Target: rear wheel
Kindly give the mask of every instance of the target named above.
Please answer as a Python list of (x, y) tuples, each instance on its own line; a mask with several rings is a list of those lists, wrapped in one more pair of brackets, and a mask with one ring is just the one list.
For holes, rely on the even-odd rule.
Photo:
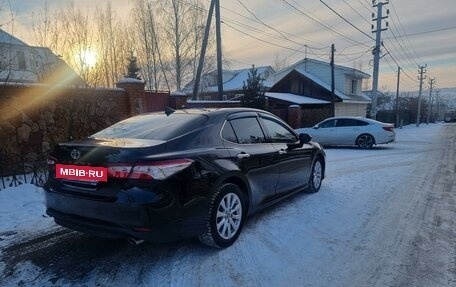
[(227, 247), (233, 244), (238, 237), (242, 229), (244, 218), (244, 198), (240, 189), (237, 185), (230, 183), (224, 183), (213, 195), (209, 207), (209, 212), (207, 222), (206, 224), (207, 228), (206, 232), (199, 236), (199, 240), (204, 244), (214, 247), (221, 248)]
[(356, 144), (359, 148), (366, 149), (372, 148), (373, 144), (374, 145), (375, 142), (374, 137), (368, 134), (363, 134), (359, 136), (358, 137), (356, 140)]
[(320, 189), (323, 178), (323, 164), (321, 159), (317, 158), (313, 164), (309, 180), (308, 189), (307, 191), (310, 193), (314, 193), (319, 191)]

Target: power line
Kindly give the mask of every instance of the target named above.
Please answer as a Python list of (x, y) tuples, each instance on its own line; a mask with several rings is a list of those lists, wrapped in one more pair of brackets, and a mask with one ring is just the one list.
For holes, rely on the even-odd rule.
[(369, 20), (365, 18), (362, 14), (357, 11), (354, 7), (344, 0), (342, 1), (348, 6), (357, 14), (366, 21), (369, 25), (371, 24)]
[[(251, 35), (232, 26), (233, 25), (252, 31), (271, 38), (282, 41), (284, 39), (281, 37), (265, 32), (262, 30), (258, 29), (237, 21), (231, 20), (225, 18), (221, 18), (224, 20), (222, 22), (227, 26), (235, 30), (252, 38), (256, 39), (260, 39), (260, 38)], [(285, 47), (285, 46), (280, 44), (276, 44), (266, 40), (261, 39), (261, 41), (267, 43), (280, 47), (283, 47), (289, 50), (301, 52), (302, 51), (299, 50), (303, 48), (296, 49), (296, 48)], [(323, 47), (314, 47), (301, 43), (297, 42), (295, 43), (302, 47), (308, 46), (306, 47), (311, 47), (316, 50), (322, 50), (325, 48)]]
[[(452, 26), (454, 27), (448, 27), (431, 30), (420, 32), (410, 34), (406, 34), (397, 36), (397, 38), (408, 37), (413, 36), (426, 34), (430, 33), (434, 33), (449, 30), (456, 29), (456, 26)], [(384, 37), (384, 39), (390, 39), (394, 37), (392, 37)]]
[[(312, 43), (323, 45), (323, 44), (304, 38), (301, 37), (294, 34), (289, 33), (285, 31), (282, 31), (278, 29), (271, 27), (255, 16), (250, 10), (245, 7), (248, 12), (252, 14), (256, 19), (253, 19), (246, 16), (238, 12), (228, 8), (221, 6), (221, 8), (232, 13), (255, 23), (265, 25), (269, 28), (270, 28), (274, 30), (278, 33), (282, 35), (285, 39), (289, 39), (285, 35), (291, 36), (296, 38), (300, 38), (307, 42), (314, 42)], [(320, 48), (314, 47), (318, 50)], [(226, 19), (226, 16), (222, 18)], [(241, 2), (240, 4), (244, 6)], [(294, 41), (292, 40), (290, 40), (290, 41)]]
[[(227, 17), (225, 16), (221, 17), (223, 21), (232, 23), (233, 24), (266, 36), (279, 40), (285, 39), (295, 44), (301, 45), (302, 47), (307, 46), (311, 47), (306, 44), (292, 40), (285, 36), (285, 34), (298, 38), (298, 36), (276, 29), (268, 25), (254, 15), (256, 19), (252, 19), (232, 10), (225, 7), (221, 6), (221, 8), (237, 15), (252, 22), (260, 24), (265, 25), (272, 29), (281, 35), (282, 37), (272, 34), (266, 32), (262, 30), (249, 25)], [(186, 1), (183, 1), (184, 4), (190, 7), (198, 10), (198, 11), (207, 13), (208, 10), (193, 3), (190, 3)], [(313, 49), (320, 50), (326, 49), (328, 46), (323, 47), (313, 47)], [(311, 40), (301, 38), (307, 42), (312, 42), (318, 44), (322, 44)]]
[[(367, 54), (367, 53), (372, 51), (372, 49), (369, 49), (363, 52), (356, 53), (357, 55), (361, 55), (360, 56), (353, 58), (351, 58), (346, 61), (341, 62), (339, 61), (341, 63), (346, 63), (355, 61), (362, 58), (363, 56)], [(338, 57), (340, 55), (339, 53)], [(346, 55), (341, 55), (344, 56)]]
[[(383, 45), (383, 46), (387, 52), (390, 57), (394, 62), (397, 66), (401, 66), (398, 63), (389, 51), (386, 46)], [(412, 77), (405, 72), (405, 70), (403, 70), (403, 73), (410, 79), (414, 82), (416, 82)]]
[(351, 26), (369, 38), (373, 40), (375, 40), (374, 38), (363, 31), (361, 30), (340, 14), (328, 5), (322, 0), (319, 1), (322, 3), (329, 9), (342, 19)]
[[(406, 35), (405, 30), (400, 19), (397, 14), (396, 9), (393, 2), (391, 2), (391, 4), (392, 10), (395, 16), (395, 18), (397, 18), (399, 25), (399, 26)], [(412, 49), (412, 50), (415, 54), (419, 60), (423, 62), (420, 58), (416, 52), (416, 51), (407, 36), (406, 39)]]
[(361, 0), (358, 0), (359, 3), (371, 13), (373, 12), (372, 8), (368, 5), (364, 4)]
[(288, 1), (286, 0), (280, 0), (281, 3), (286, 7), (304, 16), (309, 19), (313, 22), (329, 30), (338, 35), (351, 42), (359, 44), (368, 47), (368, 46), (345, 35), (327, 25), (322, 22), (317, 20), (313, 17), (309, 15), (311, 12), (304, 8), (302, 9), (305, 10), (309, 12), (309, 13), (306, 13)]
[(260, 23), (270, 29), (278, 33), (279, 34), (286, 40), (299, 45), (302, 45), (302, 43), (299, 43), (291, 39), (290, 39), (277, 29), (269, 25), (263, 21), (258, 17), (245, 5), (239, 0), (237, 0), (238, 3), (242, 6), (243, 6), (246, 11), (250, 14)]
[(267, 41), (263, 39), (253, 36), (250, 34), (244, 32), (232, 26), (224, 21), (222, 21), (223, 24), (236, 31), (249, 37), (265, 43), (278, 47), (293, 51), (303, 53), (300, 50), (288, 47), (282, 45)]

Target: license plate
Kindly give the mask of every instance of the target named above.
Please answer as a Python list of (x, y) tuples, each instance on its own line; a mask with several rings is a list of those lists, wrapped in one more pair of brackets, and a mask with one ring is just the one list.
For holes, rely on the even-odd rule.
[(56, 164), (56, 178), (61, 179), (87, 181), (107, 182), (107, 168), (105, 167), (84, 166)]

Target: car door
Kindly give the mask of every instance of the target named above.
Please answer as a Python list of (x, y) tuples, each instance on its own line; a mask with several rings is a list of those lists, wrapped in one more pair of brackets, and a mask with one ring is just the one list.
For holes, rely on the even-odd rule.
[(311, 160), (313, 146), (309, 144), (305, 144), (301, 147), (290, 148), (289, 143), (295, 143), (299, 140), (295, 133), (285, 124), (279, 120), (268, 115), (261, 115), (261, 122), (277, 152), (276, 157), (278, 158), (280, 175), (278, 181), (276, 192), (277, 198), (284, 194), (299, 189), (301, 189), (307, 185), (310, 174)]
[(279, 176), (279, 164), (276, 157), (278, 152), (270, 142), (267, 142), (266, 137), (258, 120), (258, 114), (253, 112), (247, 112), (243, 113), (237, 113), (229, 116), (222, 129), (222, 137), (225, 141), (225, 147), (230, 149), (230, 153), (233, 160), (248, 180), (252, 191), (251, 200), (253, 205), (261, 204), (273, 199)]
[(320, 143), (324, 145), (337, 144), (337, 136), (336, 119), (329, 119), (322, 122), (314, 127), (314, 130), (311, 135), (312, 135), (312, 140)]
[(339, 118), (336, 123), (338, 136), (341, 145), (342, 144), (347, 145), (351, 145), (355, 144), (356, 140), (356, 139), (359, 135), (363, 133), (363, 129), (362, 128), (366, 123), (362, 121), (356, 119), (346, 118)]

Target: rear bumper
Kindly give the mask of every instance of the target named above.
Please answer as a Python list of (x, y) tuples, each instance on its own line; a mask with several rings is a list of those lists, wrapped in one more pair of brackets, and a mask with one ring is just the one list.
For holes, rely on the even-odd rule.
[(395, 133), (389, 133), (377, 138), (376, 139), (376, 144), (385, 144), (390, 143), (395, 141)]
[[(132, 202), (133, 197), (119, 198), (113, 202), (99, 201), (60, 193), (45, 187), (46, 213), (53, 217), (56, 223), (62, 226), (85, 233), (100, 237), (111, 238), (121, 238), (132, 237), (153, 242), (167, 242), (196, 236), (204, 232), (207, 213), (207, 200), (203, 198), (194, 199), (190, 202), (183, 204), (176, 198), (167, 199), (166, 205), (161, 205), (156, 202)], [(148, 189), (143, 193), (152, 193)]]

